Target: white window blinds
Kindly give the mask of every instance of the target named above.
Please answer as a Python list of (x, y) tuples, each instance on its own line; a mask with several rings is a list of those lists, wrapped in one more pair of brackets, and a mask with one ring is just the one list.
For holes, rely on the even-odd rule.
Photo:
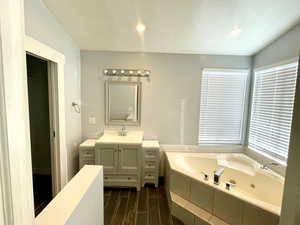
[(298, 64), (296, 62), (257, 71), (255, 73), (254, 86), (252, 100), (251, 115), (249, 135), (249, 148), (254, 150), (263, 152), (270, 156), (275, 157), (281, 160), (286, 160), (288, 155), (290, 136), (293, 112), (297, 73)]
[(246, 90), (246, 86), (248, 71), (244, 70), (209, 69), (208, 69), (204, 69), (202, 74), (201, 87), (200, 112), (199, 127), (199, 132), (198, 143), (202, 145), (209, 144), (241, 144), (242, 140), (244, 120)]

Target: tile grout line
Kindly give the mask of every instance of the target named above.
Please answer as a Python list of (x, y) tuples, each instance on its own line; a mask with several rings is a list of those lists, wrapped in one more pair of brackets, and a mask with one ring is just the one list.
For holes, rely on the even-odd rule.
[(156, 192), (156, 200), (158, 212), (159, 221), (159, 225), (162, 225), (161, 218), (160, 205), (159, 198), (159, 194), (160, 194), (157, 190), (157, 188), (155, 188)]
[(132, 225), (136, 225), (137, 221), (138, 212), (138, 208), (140, 197), (140, 191), (137, 191), (137, 199), (135, 209), (135, 215), (134, 224)]
[(114, 212), (111, 219), (110, 224), (110, 225), (114, 225), (113, 222), (117, 212), (119, 206), (121, 201), (120, 200), (121, 191), (119, 191), (117, 201), (117, 203), (114, 209)]
[(130, 197), (131, 191), (128, 191), (127, 197), (127, 201), (124, 215), (122, 221), (122, 225), (124, 225), (125, 222), (127, 218), (128, 213), (128, 209)]

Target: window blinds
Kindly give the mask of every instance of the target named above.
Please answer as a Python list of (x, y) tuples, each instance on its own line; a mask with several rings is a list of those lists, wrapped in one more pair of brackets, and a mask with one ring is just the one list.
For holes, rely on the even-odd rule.
[(252, 100), (251, 115), (249, 135), (249, 148), (277, 158), (281, 160), (286, 160), (288, 155), (293, 110), (296, 85), (298, 63), (295, 62), (255, 72), (254, 85)]
[(205, 144), (241, 144), (243, 131), (245, 106), (246, 86), (248, 71), (244, 70), (209, 69), (204, 69), (202, 74), (201, 87), (200, 112), (199, 127), (199, 132), (198, 143), (202, 145)]

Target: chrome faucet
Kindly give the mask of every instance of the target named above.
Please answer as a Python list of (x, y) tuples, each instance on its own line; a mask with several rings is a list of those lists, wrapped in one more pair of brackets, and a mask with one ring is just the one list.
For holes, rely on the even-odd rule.
[(121, 136), (126, 136), (128, 131), (127, 132), (126, 127), (127, 126), (123, 125), (120, 133)]
[(271, 166), (278, 166), (279, 164), (275, 162), (269, 162), (271, 163), (266, 163), (261, 166), (261, 169), (268, 169), (270, 165)]
[(214, 184), (219, 185), (220, 183), (220, 178), (224, 171), (224, 168), (218, 168), (218, 169), (214, 171)]

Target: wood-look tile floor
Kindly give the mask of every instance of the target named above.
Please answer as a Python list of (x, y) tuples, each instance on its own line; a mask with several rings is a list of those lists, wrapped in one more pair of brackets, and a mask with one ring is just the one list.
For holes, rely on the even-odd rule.
[(156, 188), (151, 186), (142, 188), (140, 192), (137, 192), (136, 189), (125, 189), (105, 188), (104, 195), (104, 205), (105, 209), (104, 216), (104, 224), (107, 225), (183, 225), (183, 223), (171, 216), (164, 188), (163, 186)]

